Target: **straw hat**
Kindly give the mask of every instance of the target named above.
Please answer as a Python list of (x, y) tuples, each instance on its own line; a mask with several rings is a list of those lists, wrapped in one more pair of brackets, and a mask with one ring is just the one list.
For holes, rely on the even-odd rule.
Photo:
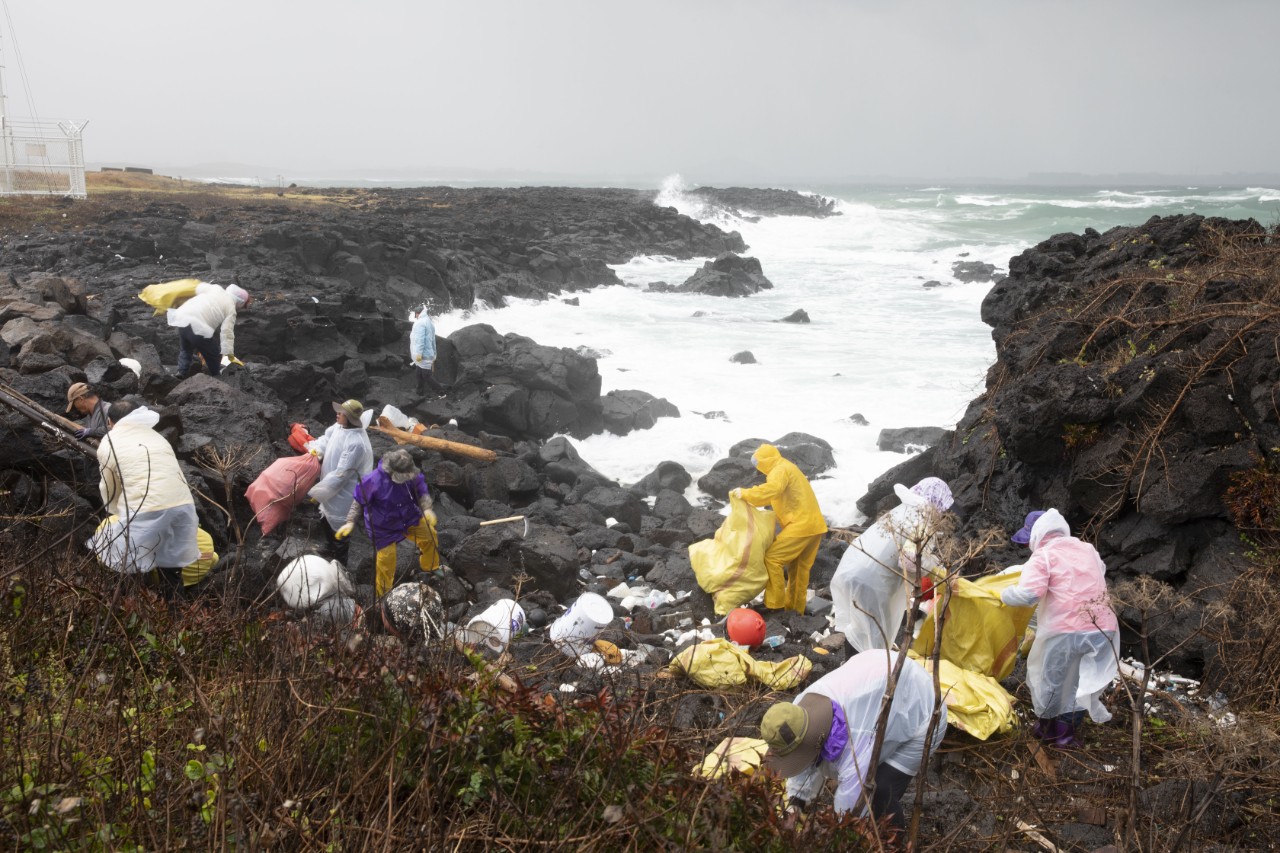
[(71, 385), (67, 392), (66, 398), (67, 402), (66, 412), (71, 413), (74, 407), (74, 402), (82, 397), (87, 396), (92, 394), (92, 388), (87, 384), (82, 382), (78, 382)]
[(363, 404), (353, 398), (341, 403), (335, 402), (331, 403), (335, 412), (347, 415), (349, 425), (354, 426), (358, 426), (362, 424), (362, 417), (364, 410)]

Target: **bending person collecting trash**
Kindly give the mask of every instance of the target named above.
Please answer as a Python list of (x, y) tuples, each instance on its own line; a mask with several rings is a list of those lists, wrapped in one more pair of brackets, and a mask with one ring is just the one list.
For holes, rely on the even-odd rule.
[[(895, 643), (909, 600), (909, 590), (919, 582), (921, 570), (931, 571), (937, 567), (935, 544), (937, 522), (954, 501), (946, 482), (934, 476), (920, 481), (909, 490), (899, 483), (893, 487), (901, 502), (860, 535), (844, 553), (830, 584), (835, 630), (843, 632), (853, 654), (870, 649), (888, 649)], [(915, 553), (923, 546), (923, 556)]]
[(154, 429), (160, 418), (158, 413), (124, 400), (112, 404), (108, 411), (109, 430), (96, 451), (101, 472), (100, 493), (107, 511), (116, 521), (102, 525), (86, 544), (104, 565), (124, 574), (147, 574), (153, 570), (171, 588), (181, 589), (184, 567), (200, 559), (201, 551), (197, 544), (198, 524), (193, 498), (170, 443)]
[(237, 311), (248, 306), (253, 300), (244, 289), (236, 285), (221, 286), (201, 281), (196, 287), (196, 295), (167, 312), (168, 325), (179, 328), (179, 348), (177, 371), (179, 377), (186, 377), (191, 367), (195, 353), (201, 354), (211, 376), (218, 376), (222, 368), (221, 359), (224, 354), (233, 364), (243, 364), (234, 355), (235, 339), (234, 335)]
[(1062, 748), (1080, 745), (1078, 730), (1087, 711), (1094, 722), (1107, 722), (1112, 716), (1098, 698), (1116, 676), (1118, 665), (1118, 622), (1110, 604), (1105, 581), (1105, 565), (1094, 547), (1070, 535), (1068, 523), (1056, 509), (1048, 509), (1034, 523), (1028, 537), (1032, 555), (1023, 566), (1019, 585), (1004, 590), (1000, 597), (1006, 605), (1025, 607), (1039, 603), (1037, 635), (1027, 660), (1027, 681), (1037, 719), (1032, 732), (1039, 738)]
[[(791, 702), (779, 702), (768, 709), (761, 722), (761, 736), (769, 745), (764, 764), (786, 780), (787, 798), (801, 808), (814, 800), (828, 777), (838, 780), (833, 809), (841, 813), (856, 808), (869, 774), (874, 778), (875, 786), (869, 809), (876, 818), (888, 817), (900, 829), (905, 824), (900, 800), (924, 760), (926, 737), (935, 706), (932, 676), (915, 660), (905, 660), (892, 699), (878, 764), (874, 771), (869, 767), (875, 739), (877, 721), (893, 661), (884, 650), (872, 650), (856, 655), (839, 668), (814, 682)], [(931, 752), (946, 733), (946, 713), (942, 713), (930, 747)]]
[(423, 572), (436, 570), (440, 565), (435, 530), (436, 518), (427, 484), (408, 451), (399, 449), (386, 453), (375, 470), (361, 478), (354, 491), (354, 498), (344, 524), (335, 534), (338, 539), (345, 540), (353, 530), (357, 519), (363, 514), (365, 527), (376, 550), (376, 594), (380, 597), (390, 590), (393, 584), (397, 559), (396, 544), (409, 537), (420, 551), (419, 564)]
[(763, 443), (751, 457), (753, 463), (766, 477), (766, 482), (750, 489), (735, 489), (730, 493), (754, 506), (772, 505), (781, 529), (764, 555), (767, 577), (764, 602), (766, 608), (775, 609), (787, 608), (803, 614), (806, 608), (809, 577), (822, 537), (828, 529), (811, 486), (797, 466), (783, 457), (775, 446)]
[(332, 404), (335, 414), (335, 423), (328, 428), (323, 435), (308, 444), (308, 451), (322, 459), (320, 480), (308, 491), (308, 497), (317, 502), (329, 528), (326, 532), (334, 555), (345, 566), (350, 546), (346, 539), (337, 537), (336, 533), (346, 522), (347, 515), (351, 507), (356, 486), (361, 477), (373, 470), (374, 457), (366, 429), (365, 410), (359, 401), (354, 399)]
[(101, 439), (108, 431), (107, 414), (110, 404), (99, 397), (92, 387), (85, 383), (77, 382), (70, 386), (67, 393), (67, 414), (74, 412), (81, 416), (88, 416), (83, 427), (75, 433), (76, 438), (83, 441), (90, 438)]

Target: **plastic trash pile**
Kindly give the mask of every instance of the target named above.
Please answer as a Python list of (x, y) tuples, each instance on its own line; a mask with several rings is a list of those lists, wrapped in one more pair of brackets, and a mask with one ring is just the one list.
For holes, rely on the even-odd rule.
[[(1205, 694), (1200, 681), (1168, 672), (1153, 671), (1150, 676), (1147, 693), (1143, 701), (1143, 714), (1148, 717), (1154, 717), (1166, 711), (1161, 706), (1161, 700), (1171, 701), (1184, 709), (1193, 709), (1203, 714), (1219, 727), (1228, 728), (1236, 725), (1237, 717), (1229, 708), (1229, 699), (1221, 692)], [(1119, 665), (1120, 677), (1125, 678), (1136, 684), (1141, 684), (1146, 670), (1144, 664), (1132, 658), (1124, 658)]]

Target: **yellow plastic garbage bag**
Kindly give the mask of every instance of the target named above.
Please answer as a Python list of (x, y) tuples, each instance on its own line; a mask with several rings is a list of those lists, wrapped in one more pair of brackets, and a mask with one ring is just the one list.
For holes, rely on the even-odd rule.
[[(1021, 572), (1011, 572), (1007, 574), (985, 576), (972, 581), (960, 578), (950, 580), (952, 591), (942, 638), (941, 657), (967, 670), (995, 677), (997, 681), (1008, 676), (1016, 663), (1019, 647), (1035, 608), (1011, 607), (1001, 604), (1000, 591), (1019, 583)], [(925, 620), (911, 650), (924, 657), (930, 657), (934, 651), (935, 613), (931, 612)], [(943, 591), (939, 585), (933, 599), (935, 611), (941, 604)]]
[[(218, 562), (219, 558), (211, 535), (202, 528), (198, 527), (196, 539), (200, 554), (195, 561), (183, 568), (182, 577), (184, 586), (193, 586), (203, 580)], [(100, 522), (95, 531), (100, 532), (109, 525), (118, 522), (118, 515), (111, 515)]]
[(736, 737), (727, 737), (692, 770), (695, 775), (710, 779), (716, 779), (727, 775), (729, 771), (736, 770), (747, 775), (753, 775), (760, 766), (768, 749), (767, 742), (759, 738)]
[(139, 293), (139, 298), (147, 304), (153, 307), (155, 315), (160, 315), (173, 308), (195, 295), (199, 279), (188, 278), (169, 282), (150, 284)]
[(689, 646), (678, 654), (669, 665), (670, 670), (687, 675), (700, 686), (707, 688), (724, 688), (745, 685), (749, 679), (754, 679), (776, 690), (790, 690), (802, 683), (812, 670), (812, 662), (804, 656), (796, 656), (780, 662), (757, 661), (742, 648), (723, 638), (717, 638)]
[(750, 601), (764, 589), (768, 578), (763, 556), (775, 537), (775, 513), (771, 510), (756, 508), (740, 498), (730, 496), (730, 513), (712, 539), (696, 542), (688, 546), (690, 561), (699, 585), (713, 597), (715, 612), (723, 616), (735, 608)]
[[(1014, 698), (992, 677), (963, 669), (947, 660), (939, 660), (939, 684), (947, 709), (947, 722), (981, 740), (987, 740), (991, 735), (1009, 731), (1014, 727), (1015, 717), (1013, 708)], [(908, 653), (931, 672), (932, 666), (930, 661), (912, 651)]]

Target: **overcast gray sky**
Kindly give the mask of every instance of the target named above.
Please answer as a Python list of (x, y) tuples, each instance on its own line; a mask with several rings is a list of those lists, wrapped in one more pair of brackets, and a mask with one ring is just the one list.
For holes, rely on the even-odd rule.
[(467, 169), (577, 176), (585, 180), (655, 180), (674, 172), (705, 183), (884, 176), (1017, 178), (1033, 172), (1212, 174), (1279, 171), (1280, 119), (1275, 88), (1280, 78), (1280, 3), (1275, 0), (973, 0), (811, 0), (637, 0), (492, 0), (411, 1), (246, 0), (3, 0), (5, 82), (12, 116), (30, 116), (21, 69), (40, 118), (88, 119), (84, 148), (89, 163), (189, 167), (209, 163), (241, 163), (295, 177), (406, 172), (406, 178)]

